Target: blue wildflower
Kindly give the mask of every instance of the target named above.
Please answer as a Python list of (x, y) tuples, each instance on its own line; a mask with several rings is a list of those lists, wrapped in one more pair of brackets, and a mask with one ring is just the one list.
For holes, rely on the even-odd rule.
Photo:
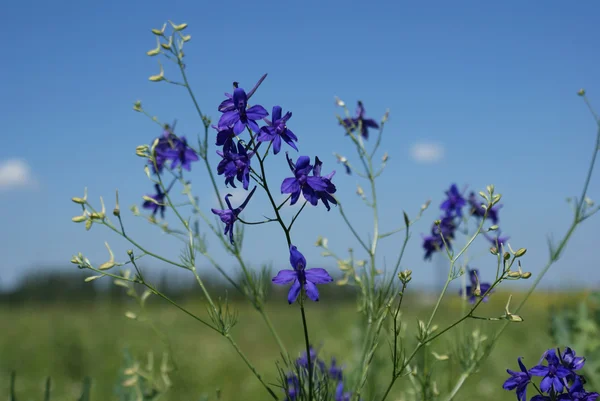
[(339, 381), (336, 387), (335, 397), (335, 401), (350, 401), (352, 396), (352, 392), (344, 392), (344, 383), (341, 381)]
[(261, 128), (257, 139), (261, 142), (272, 142), (274, 154), (278, 154), (280, 152), (282, 140), (297, 151), (298, 150), (295, 144), (294, 144), (298, 139), (292, 131), (287, 128), (287, 121), (292, 117), (292, 112), (288, 112), (282, 117), (282, 108), (279, 106), (274, 106), (272, 112), (272, 122), (267, 126)]
[(554, 349), (550, 349), (546, 351), (542, 360), (545, 359), (548, 365), (542, 365), (541, 363), (529, 370), (529, 373), (534, 376), (539, 376), (543, 378), (540, 384), (540, 390), (545, 393), (548, 393), (551, 389), (557, 393), (561, 393), (564, 389), (567, 376), (571, 373), (568, 369), (561, 365)]
[(503, 387), (506, 390), (512, 390), (516, 389), (516, 393), (518, 401), (526, 401), (526, 393), (527, 387), (531, 380), (531, 377), (528, 372), (521, 360), (520, 356), (518, 359), (518, 363), (521, 371), (520, 372), (507, 369), (507, 371), (511, 377), (504, 382)]
[(232, 98), (233, 99), (234, 109), (224, 112), (219, 120), (218, 127), (233, 127), (233, 131), (237, 135), (244, 131), (245, 127), (256, 133), (260, 131), (256, 121), (268, 116), (268, 113), (264, 107), (260, 105), (255, 105), (247, 109), (247, 103), (248, 97), (245, 91), (241, 88), (235, 88)]
[(218, 127), (213, 125), (212, 127), (217, 130), (216, 143), (217, 146), (222, 146), (223, 152), (229, 151), (236, 152), (236, 145), (233, 138), (237, 137), (232, 128), (228, 127)]
[(234, 178), (243, 184), (244, 189), (247, 190), (250, 182), (250, 160), (254, 153), (255, 152), (248, 152), (242, 142), (238, 142), (237, 149), (237, 153), (229, 150), (222, 152), (217, 150), (217, 152), (222, 158), (217, 167), (218, 175), (223, 175), (226, 177), (225, 184), (228, 184), (236, 188)]
[[(226, 98), (219, 106), (217, 111), (224, 112), (235, 110), (236, 107), (233, 100), (233, 96), (229, 93), (225, 93)], [(267, 76), (267, 74), (264, 74), (255, 85), (247, 94), (247, 99), (250, 99), (254, 93)], [(238, 88), (238, 83), (234, 81), (234, 88)]]
[(558, 400), (561, 401), (565, 400), (574, 401), (596, 401), (600, 396), (597, 392), (588, 392), (584, 389), (583, 384), (579, 376), (577, 376), (574, 380), (573, 384), (568, 388), (568, 392), (563, 394), (559, 395)]
[(330, 367), (328, 371), (330, 377), (335, 380), (340, 382), (343, 378), (343, 371), (342, 373), (343, 367), (337, 365), (336, 357), (332, 357)]
[(282, 270), (278, 272), (277, 276), (272, 279), (273, 283), (279, 285), (283, 285), (293, 283), (288, 294), (288, 301), (290, 304), (294, 302), (300, 293), (301, 289), (305, 290), (306, 294), (312, 301), (319, 301), (319, 293), (316, 284), (324, 284), (334, 281), (325, 269), (319, 268), (305, 269), (306, 265), (306, 259), (297, 249), (297, 247), (292, 245), (290, 248), (290, 263), (294, 270)]
[(447, 199), (443, 201), (439, 208), (444, 211), (445, 211), (447, 216), (451, 216), (455, 215), (462, 218), (462, 207), (466, 204), (466, 200), (462, 196), (457, 187), (456, 184), (452, 184), (449, 190), (445, 192), (447, 196)]
[(174, 139), (174, 147), (167, 151), (172, 161), (171, 168), (175, 168), (180, 165), (184, 169), (191, 172), (191, 162), (197, 161), (200, 159), (196, 153), (192, 148), (188, 146), (187, 141), (185, 137)]
[(224, 234), (225, 235), (229, 234), (230, 241), (232, 245), (234, 244), (233, 235), (233, 226), (239, 215), (247, 205), (252, 196), (256, 189), (256, 185), (241, 205), (237, 208), (233, 209), (229, 199), (232, 195), (228, 193), (225, 197), (225, 201), (229, 209), (222, 210), (214, 209), (210, 209), (214, 214), (219, 216), (221, 220), (225, 225)]
[(378, 129), (379, 125), (372, 119), (368, 119), (364, 117), (365, 111), (362, 101), (358, 101), (358, 104), (356, 113), (356, 117), (352, 118), (346, 118), (339, 123), (345, 128), (351, 132), (360, 129), (361, 130), (360, 134), (367, 140), (369, 135), (368, 129), (373, 128)]
[(310, 158), (307, 156), (300, 156), (297, 160), (295, 166), (286, 152), (286, 157), (291, 170), (294, 174), (294, 177), (284, 179), (281, 186), (281, 193), (286, 194), (291, 194), (291, 205), (294, 205), (298, 200), (301, 193), (303, 194), (305, 199), (310, 202), (313, 206), (317, 205), (319, 199), (321, 199), (329, 211), (329, 206), (327, 202), (337, 203), (329, 194), (335, 192), (335, 186), (329, 181), (333, 174), (323, 177), (320, 176), (321, 163), (316, 157), (317, 172), (313, 172), (313, 176), (309, 176), (314, 167), (310, 163)]

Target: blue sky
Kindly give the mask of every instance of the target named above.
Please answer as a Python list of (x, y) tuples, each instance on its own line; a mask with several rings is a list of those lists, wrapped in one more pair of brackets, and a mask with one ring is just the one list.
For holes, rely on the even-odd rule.
[[(402, 209), (414, 216), (423, 202), (432, 198), (432, 206), (414, 229), (403, 267), (413, 269), (416, 282), (429, 285), (438, 281), (439, 266), (422, 260), (421, 238), (438, 214), (444, 190), (453, 182), (479, 191), (492, 182), (503, 195), (500, 227), (511, 236), (511, 246), (529, 248), (523, 266), (536, 275), (547, 258), (546, 235), (562, 236), (572, 217), (565, 197), (579, 194), (593, 146), (596, 125), (576, 91), (583, 86), (600, 107), (596, 19), (600, 5), (595, 1), (463, 2), (284, 2), (116, 1), (96, 2), (56, 1), (19, 1), (4, 5), (0, 32), (5, 41), (0, 66), (2, 145), (0, 149), (0, 287), (12, 286), (24, 272), (57, 266), (74, 269), (67, 261), (79, 250), (96, 263), (103, 263), (107, 256), (103, 241), (109, 241), (119, 260), (129, 246), (100, 226), (88, 232), (70, 220), (80, 210), (68, 199), (82, 195), (85, 186), (95, 204), (102, 195), (112, 210), (114, 189), (118, 188), (127, 228), (140, 242), (176, 260), (178, 245), (126, 210), (152, 189), (134, 149), (161, 134), (157, 126), (131, 108), (138, 98), (149, 112), (167, 122), (178, 119), (177, 132), (193, 139), (203, 128), (185, 91), (179, 87), (147, 81), (158, 69), (157, 60), (144, 55), (156, 45), (150, 28), (160, 28), (167, 19), (188, 23), (192, 40), (186, 44), (187, 72), (203, 111), (215, 120), (220, 116), (216, 108), (235, 79), (248, 90), (264, 72), (270, 74), (252, 100), (270, 110), (277, 103), (294, 114), (288, 125), (299, 137), (300, 154), (323, 158), (325, 172), (335, 169), (338, 194), (362, 233), (370, 230), (369, 213), (355, 193), (358, 177), (344, 175), (332, 152), (355, 157), (335, 118), (334, 96), (340, 96), (353, 110), (356, 100), (364, 101), (368, 116), (378, 119), (390, 108), (383, 146), (391, 160), (379, 183), (383, 232), (402, 225)], [(546, 278), (546, 286), (599, 284), (597, 219), (586, 222), (573, 237), (563, 257)], [(309, 259), (309, 266), (335, 266), (312, 245), (319, 234), (328, 237), (331, 248), (341, 254), (355, 243), (335, 209), (328, 213), (322, 206), (307, 209), (294, 229), (293, 240)], [(286, 267), (288, 253), (276, 225), (248, 227), (244, 256), (254, 265), (272, 261), (275, 266)], [(216, 204), (199, 163), (189, 176), (206, 210)], [(485, 272), (494, 270), (493, 260), (482, 252), (483, 242), (470, 253), (473, 265)], [(401, 237), (381, 241), (381, 262), (391, 263), (400, 245)], [(265, 196), (257, 195), (246, 212), (249, 221), (268, 212)], [(283, 154), (269, 161), (274, 183), (287, 176)], [(212, 238), (208, 245), (223, 265), (235, 265)], [(590, 183), (590, 198), (600, 200), (600, 171)], [(415, 149), (430, 155), (432, 146), (440, 151), (427, 159), (415, 157)], [(178, 80), (177, 71), (167, 66), (166, 77)]]

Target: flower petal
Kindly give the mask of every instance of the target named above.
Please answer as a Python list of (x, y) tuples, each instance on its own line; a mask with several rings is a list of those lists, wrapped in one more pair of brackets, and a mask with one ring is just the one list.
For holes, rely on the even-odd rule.
[(324, 268), (313, 268), (306, 270), (306, 280), (316, 284), (325, 284), (333, 281), (333, 279)]
[(278, 273), (272, 280), (272, 282), (278, 285), (283, 285), (288, 284), (297, 279), (297, 272), (293, 270), (289, 270), (285, 269), (287, 270), (282, 270), (278, 272)]
[(300, 292), (301, 286), (300, 282), (297, 280), (295, 280), (288, 293), (288, 300), (289, 304), (292, 304), (297, 298)]
[(307, 281), (306, 284), (306, 293), (308, 297), (312, 300), (316, 302), (319, 300), (319, 293), (317, 288), (316, 285), (309, 281)]
[(302, 253), (298, 250), (296, 246), (292, 245), (290, 248), (290, 263), (293, 268), (297, 271), (302, 270), (306, 267), (306, 260)]

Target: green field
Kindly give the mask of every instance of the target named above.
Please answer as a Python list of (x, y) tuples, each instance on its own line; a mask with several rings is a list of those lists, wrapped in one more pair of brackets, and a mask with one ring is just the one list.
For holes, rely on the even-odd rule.
[[(98, 302), (73, 304), (26, 304), (16, 307), (0, 306), (1, 335), (0, 340), (0, 397), (6, 398), (8, 394), (10, 371), (17, 371), (17, 400), (41, 400), (46, 376), (53, 376), (52, 400), (77, 400), (84, 376), (92, 376), (92, 401), (116, 400), (114, 392), (123, 358), (123, 352), (127, 347), (136, 358), (143, 359), (148, 351), (153, 351), (157, 360), (166, 348), (160, 337), (144, 323), (123, 317), (128, 306)], [(191, 318), (156, 299), (151, 299), (146, 312), (152, 317), (159, 328), (167, 333), (178, 369), (170, 375), (174, 385), (163, 400), (197, 401), (203, 393), (214, 399), (215, 390), (220, 387), (222, 400), (268, 400), (266, 393), (226, 341)], [(553, 344), (549, 334), (550, 305), (563, 305), (582, 298), (583, 294), (537, 293), (522, 312), (525, 322), (512, 324), (481, 371), (469, 379), (459, 394), (461, 400), (478, 400), (483, 396), (495, 400), (513, 400), (515, 395), (501, 389), (508, 368), (516, 368), (516, 357), (523, 356), (528, 366), (536, 363), (543, 351), (550, 347), (563, 344)], [(322, 355), (328, 359), (332, 354), (348, 365), (353, 360), (349, 351), (355, 348), (358, 317), (354, 303), (329, 302), (324, 298), (319, 304), (310, 303), (307, 310), (311, 341), (322, 348)], [(279, 350), (273, 343), (258, 314), (245, 304), (235, 304), (240, 313), (239, 323), (233, 330), (233, 337), (270, 384), (277, 381), (275, 362), (279, 357)], [(290, 306), (283, 300), (268, 303), (268, 311), (290, 353), (295, 355), (302, 351), (303, 338), (298, 306)], [(430, 297), (416, 293), (408, 293), (403, 320), (409, 325), (409, 339), (417, 317), (426, 319)], [(489, 334), (499, 326), (498, 322), (467, 321), (460, 329), (454, 329), (451, 335), (441, 337), (430, 349), (442, 353), (448, 352), (460, 330), (471, 331), (478, 327)], [(438, 363), (435, 368), (439, 388), (444, 392), (459, 372), (457, 364), (450, 361)], [(437, 322), (441, 327), (461, 315), (460, 299), (449, 300), (440, 310)], [(481, 311), (481, 315), (497, 316), (502, 314), (507, 295), (499, 293)], [(389, 370), (386, 365), (380, 374), (370, 380), (375, 391), (389, 381)], [(402, 389), (408, 388), (408, 380), (400, 379), (388, 400), (399, 400)], [(388, 344), (384, 341), (374, 363), (388, 364)], [(204, 306), (200, 300), (186, 303), (187, 308), (199, 315), (204, 315)], [(515, 294), (513, 304), (519, 301), (521, 294)]]

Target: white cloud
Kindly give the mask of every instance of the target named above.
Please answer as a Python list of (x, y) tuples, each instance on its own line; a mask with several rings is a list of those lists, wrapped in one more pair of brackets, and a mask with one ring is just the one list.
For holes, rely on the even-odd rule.
[(36, 182), (32, 175), (30, 167), (24, 160), (18, 159), (10, 159), (0, 162), (0, 190), (7, 190), (21, 188), (31, 187), (35, 186)]
[(414, 160), (420, 163), (434, 163), (442, 160), (444, 156), (445, 150), (442, 144), (438, 143), (430, 142), (420, 142), (412, 145), (410, 152), (411, 155)]

